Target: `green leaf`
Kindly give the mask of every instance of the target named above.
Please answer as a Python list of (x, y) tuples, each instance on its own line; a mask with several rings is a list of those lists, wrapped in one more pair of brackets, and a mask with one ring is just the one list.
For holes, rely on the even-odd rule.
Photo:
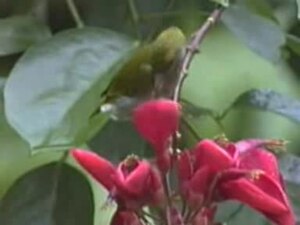
[(0, 88), (1, 98), (3, 98), (3, 91), (5, 86), (6, 80), (6, 78), (0, 77)]
[(247, 106), (256, 108), (262, 110), (269, 111), (283, 116), (289, 119), (300, 123), (300, 101), (283, 95), (274, 91), (270, 90), (265, 90), (253, 89), (242, 94), (236, 99), (232, 105), (228, 110), (229, 110), (233, 107)]
[(83, 225), (93, 225), (93, 221), (94, 205), (92, 192), (88, 182), (83, 175), (71, 167), (66, 165), (60, 165), (52, 163), (34, 170), (26, 174), (16, 181), (1, 201), (0, 210), (0, 224), (11, 225)]
[(184, 114), (189, 117), (193, 117), (195, 118), (203, 116), (209, 116), (213, 117), (215, 114), (212, 109), (211, 111), (210, 109), (198, 106), (187, 100), (183, 99), (184, 100), (181, 100), (182, 109)]
[(289, 48), (294, 52), (299, 55), (300, 55), (300, 38), (297, 37), (293, 35), (287, 35), (287, 44), (288, 48)]
[(153, 155), (153, 150), (149, 149), (147, 144), (140, 136), (137, 132), (133, 125), (131, 121), (114, 121), (110, 120), (96, 136), (89, 142), (89, 146), (95, 151), (101, 155), (114, 161), (119, 161), (123, 159), (130, 154), (136, 154), (142, 156), (148, 156)]
[(294, 155), (288, 154), (284, 154), (284, 155), (280, 157), (280, 168), (283, 175), (284, 180), (288, 182), (293, 184), (300, 185), (300, 158)]
[(265, 0), (244, 0), (246, 1), (242, 1), (239, 3), (244, 3), (246, 7), (250, 9), (252, 11), (259, 15), (268, 19), (270, 19), (274, 21), (277, 21), (276, 17), (274, 15), (272, 6), (270, 2), (271, 1)]
[(254, 52), (272, 62), (277, 62), (281, 56), (280, 47), (284, 45), (285, 41), (285, 37), (284, 33), (277, 24), (263, 17), (254, 14), (247, 10), (246, 8), (240, 7), (238, 5), (234, 5), (226, 9), (222, 17), (222, 20), (229, 30), (235, 34), (237, 38), (247, 46)]
[(210, 0), (217, 3), (223, 6), (224, 7), (228, 7), (230, 4), (230, 0)]
[[(283, 178), (286, 183), (289, 197), (293, 205), (293, 210), (296, 215), (297, 219), (300, 215), (300, 202), (299, 198), (300, 192), (300, 159), (298, 156), (290, 154), (283, 154), (280, 158), (279, 160), (280, 164), (280, 170), (283, 176)], [(299, 218), (298, 220), (300, 223)]]
[(300, 0), (296, 0), (297, 4), (297, 11), (298, 13), (297, 14), (299, 20), (300, 18)]
[(33, 157), (29, 156), (30, 148), (28, 144), (10, 127), (5, 117), (4, 113), (3, 92), (4, 85), (6, 79), (2, 78), (0, 80), (0, 147), (1, 145), (0, 152), (0, 199), (7, 190), (18, 177), (26, 172), (43, 164), (51, 162), (61, 157), (61, 152), (50, 152), (36, 155)]
[(0, 19), (0, 56), (2, 56), (17, 53), (26, 50), (30, 46), (34, 44), (45, 40), (51, 37), (51, 33), (48, 27), (38, 21), (32, 17), (28, 16), (15, 16), (7, 18), (3, 19)]
[(234, 225), (238, 225), (245, 224), (245, 219), (247, 222), (246, 224), (264, 225), (269, 224), (264, 216), (259, 213), (253, 209), (236, 201), (229, 201), (222, 203), (218, 209), (217, 214), (217, 220), (226, 224)]
[(120, 65), (122, 59), (129, 55), (134, 46), (133, 41), (122, 35), (105, 29), (89, 28), (75, 29), (60, 33), (48, 41), (33, 47), (26, 52), (16, 64), (11, 73), (7, 81), (5, 89), (6, 115), (10, 123), (24, 139), (30, 143), (31, 148), (36, 149), (48, 149), (67, 148), (85, 142), (87, 137), (86, 131), (88, 127), (90, 116), (98, 106), (100, 101), (100, 96), (114, 72)]

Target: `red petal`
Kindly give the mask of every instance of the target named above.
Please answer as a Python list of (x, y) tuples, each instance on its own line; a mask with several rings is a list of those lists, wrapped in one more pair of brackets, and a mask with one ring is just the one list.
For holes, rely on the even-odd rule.
[(199, 193), (204, 194), (208, 188), (210, 184), (210, 181), (212, 178), (213, 177), (209, 167), (205, 166), (205, 167), (200, 168), (196, 171), (194, 175), (190, 181), (189, 187), (190, 187), (192, 191)]
[(246, 179), (240, 179), (226, 182), (220, 185), (220, 191), (221, 195), (227, 199), (234, 199), (246, 204), (252, 207), (260, 212), (270, 219), (278, 224), (283, 225), (295, 225), (291, 222), (295, 220), (294, 219), (291, 208), (289, 206), (284, 193), (279, 185), (267, 176), (261, 174), (257, 182), (253, 183), (253, 182)]
[(186, 200), (187, 200), (190, 206), (190, 207), (195, 208), (199, 207), (199, 204), (201, 204), (204, 197), (206, 196), (213, 178), (213, 173), (211, 172), (209, 167), (205, 166), (206, 167), (199, 168), (191, 179), (184, 188), (187, 189), (182, 191), (185, 191), (187, 196), (186, 195)]
[(145, 189), (151, 190), (147, 182), (148, 178), (149, 179), (151, 167), (150, 166), (146, 161), (141, 161), (139, 164), (127, 177), (124, 184), (127, 190), (134, 194), (138, 196), (143, 196), (145, 192)]
[(110, 192), (114, 185), (113, 183), (112, 176), (114, 176), (116, 172), (115, 168), (114, 167), (110, 162), (103, 158), (92, 152), (76, 149), (71, 151), (71, 152), (73, 156), (80, 165), (85, 169), (100, 183)]
[(226, 169), (234, 164), (234, 159), (228, 154), (226, 150), (221, 147), (213, 141), (208, 139), (200, 142), (198, 144), (195, 149), (195, 153), (196, 157), (197, 165), (196, 167), (207, 165), (215, 171), (220, 171)]
[(253, 149), (262, 147), (266, 141), (267, 140), (259, 139), (245, 139), (247, 140), (243, 140), (236, 143), (235, 144), (236, 147), (240, 153)]
[(150, 189), (151, 195), (148, 197), (150, 201), (149, 202), (154, 205), (160, 205), (164, 203), (166, 199), (166, 198), (162, 182), (161, 177), (158, 170), (152, 169), (150, 174), (150, 178), (148, 182), (148, 189)]
[(178, 177), (180, 182), (184, 182), (189, 180), (191, 179), (194, 172), (195, 166), (194, 167), (195, 162), (195, 158), (191, 151), (184, 151), (178, 155), (177, 166), (177, 171)]
[(280, 179), (279, 170), (276, 157), (270, 152), (267, 151), (261, 148), (258, 148), (254, 149), (250, 149), (240, 154), (239, 159), (239, 168), (252, 170), (255, 169), (259, 169), (263, 171), (268, 175), (275, 179), (277, 182)]
[(166, 146), (167, 142), (171, 135), (177, 131), (178, 127), (179, 120), (180, 114), (180, 108), (177, 102), (169, 100), (155, 100), (147, 102), (138, 106), (134, 111), (133, 120), (137, 130), (143, 138), (153, 145), (156, 151), (167, 151)]

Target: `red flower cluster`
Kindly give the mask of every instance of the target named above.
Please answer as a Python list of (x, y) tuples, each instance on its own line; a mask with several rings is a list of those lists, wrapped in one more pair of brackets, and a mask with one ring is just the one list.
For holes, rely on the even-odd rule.
[[(166, 215), (162, 219), (166, 224), (179, 225), (208, 225), (213, 224), (214, 215), (220, 202), (227, 200), (236, 200), (248, 205), (264, 215), (278, 225), (295, 225), (294, 216), (286, 195), (275, 156), (264, 148), (273, 142), (258, 140), (249, 140), (233, 143), (223, 140), (201, 140), (194, 149), (184, 151), (174, 156), (171, 150), (171, 143), (172, 137), (178, 128), (180, 113), (180, 106), (175, 102), (168, 100), (154, 100), (143, 104), (137, 107), (133, 115), (133, 121), (137, 129), (143, 138), (150, 143), (155, 151), (156, 164), (151, 164), (146, 160), (141, 160), (134, 156), (130, 156), (116, 167), (105, 159), (93, 153), (80, 150), (73, 150), (72, 153), (74, 157), (87, 171), (109, 191), (110, 197), (116, 201), (118, 208), (112, 220), (111, 225), (142, 225), (141, 209), (145, 206), (155, 206), (161, 208), (159, 215)], [(184, 210), (179, 211), (173, 199), (173, 194), (169, 196), (170, 191), (165, 178), (173, 168), (177, 173), (179, 186), (177, 192), (181, 198)]]

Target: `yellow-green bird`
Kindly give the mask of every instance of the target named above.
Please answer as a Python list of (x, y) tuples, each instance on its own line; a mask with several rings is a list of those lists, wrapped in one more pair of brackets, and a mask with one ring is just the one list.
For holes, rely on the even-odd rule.
[(110, 113), (113, 118), (120, 118), (128, 116), (128, 114), (133, 107), (142, 102), (150, 99), (163, 97), (170, 98), (173, 94), (174, 89), (178, 76), (178, 66), (180, 64), (186, 42), (186, 37), (180, 29), (176, 27), (170, 27), (160, 33), (156, 39), (152, 42), (144, 45), (137, 49), (133, 55), (122, 67), (102, 95), (104, 98), (101, 108), (102, 112)]

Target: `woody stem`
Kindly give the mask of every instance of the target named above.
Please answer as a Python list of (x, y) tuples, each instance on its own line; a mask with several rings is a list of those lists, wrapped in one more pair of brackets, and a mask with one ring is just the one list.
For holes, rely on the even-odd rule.
[(224, 10), (224, 7), (219, 6), (213, 11), (203, 24), (192, 37), (190, 43), (188, 43), (185, 54), (184, 54), (182, 62), (179, 73), (179, 77), (175, 90), (173, 98), (174, 101), (179, 101), (180, 97), (180, 95), (183, 84), (184, 81), (187, 76), (190, 65), (194, 57), (198, 52), (199, 54), (199, 45), (201, 44), (208, 32), (212, 27), (214, 25), (219, 21)]

